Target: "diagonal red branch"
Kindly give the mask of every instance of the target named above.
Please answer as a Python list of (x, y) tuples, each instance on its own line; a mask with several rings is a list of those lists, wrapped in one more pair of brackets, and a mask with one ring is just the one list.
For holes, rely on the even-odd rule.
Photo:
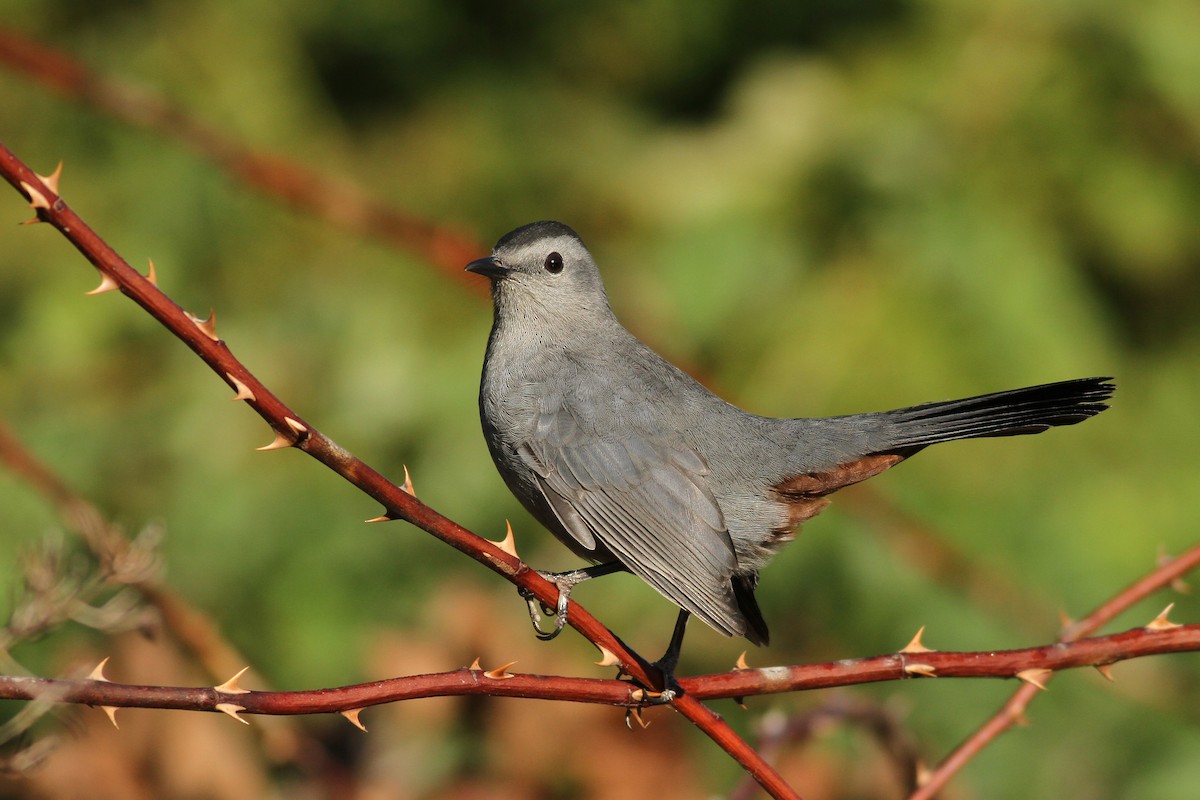
[[(552, 607), (557, 602), (557, 588), (516, 558), (418, 501), (305, 421), (264, 386), (232, 353), (226, 344), (216, 336), (214, 315), (202, 322), (185, 311), (116, 253), (62, 199), (56, 190), (0, 143), (0, 174), (32, 204), (39, 220), (50, 223), (120, 290), (187, 345), (274, 429), (279, 442), (302, 450), (383, 505), (387, 518), (406, 520), (472, 558)], [(673, 699), (672, 706), (722, 747), (775, 798), (799, 797), (776, 771), (718, 716), (697, 701), (684, 695)], [(652, 667), (577, 603), (571, 603), (567, 622), (602, 650), (612, 654), (623, 670), (644, 686), (661, 686), (661, 678)]]

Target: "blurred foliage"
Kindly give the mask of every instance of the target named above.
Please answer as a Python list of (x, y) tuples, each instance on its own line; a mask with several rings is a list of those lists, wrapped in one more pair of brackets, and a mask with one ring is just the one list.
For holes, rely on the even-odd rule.
[[(940, 447), (865, 487), (848, 490), (764, 574), (760, 595), (776, 644), (748, 657), (753, 665), (891, 652), (927, 623), (926, 643), (942, 649), (999, 648), (1049, 640), (1059, 606), (1078, 616), (1195, 539), (1200, 340), (1200, 6), (1188, 0), (968, 4), (931, 0), (494, 3), (325, 3), (0, 0), (3, 24), (61, 49), (108, 77), (161, 95), (235, 139), (354, 182), (419, 217), (476, 233), (482, 243), (535, 218), (571, 223), (599, 257), (617, 311), (628, 326), (731, 400), (762, 414), (819, 415), (878, 409), (1068, 377), (1112, 373), (1121, 385), (1113, 410), (1082, 426), (1037, 437)], [(64, 478), (130, 529), (161, 521), (170, 584), (212, 615), (278, 687), (328, 686), (388, 674), (378, 649), (395, 636), (434, 642), (473, 608), (440, 587), (462, 582), (490, 595), (481, 616), (513, 634), (459, 639), (425, 670), (519, 659), (524, 670), (590, 673), (591, 648), (569, 638), (541, 646), (522, 631), (523, 606), (507, 585), (409, 526), (360, 524), (378, 509), (299, 453), (254, 453), (271, 435), (197, 360), (120, 295), (84, 298), (96, 275), (52, 229), (0, 224), (0, 415)], [(164, 290), (194, 313), (216, 308), (220, 333), (257, 376), (324, 432), (399, 481), (406, 463), (423, 501), (492, 539), (513, 519), (523, 557), (544, 569), (575, 563), (515, 504), (493, 471), (478, 430), (474, 393), (491, 311), (484, 299), (409, 255), (360, 239), (252, 193), (179, 144), (64, 101), (23, 76), (0, 71), (0, 138), (42, 173), (65, 159), (64, 198), (133, 264), (154, 258)], [(956, 797), (1185, 798), (1200, 781), (1197, 659), (1186, 655), (1116, 668), (1115, 686), (1086, 673), (1063, 676), (1032, 708), (1033, 727), (1007, 735), (960, 776)], [(935, 761), (997, 707), (1011, 686), (935, 681), (861, 689), (862, 695), (905, 700), (909, 726)], [(504, 762), (447, 733), (442, 751), (401, 722), (377, 756), (409, 777), (394, 796), (447, 796)], [(656, 654), (675, 611), (637, 581), (616, 577), (582, 587), (578, 597), (636, 648)], [(1000, 595), (939, 579), (887, 532), (909, 518), (1043, 614), (1017, 613)], [(15, 583), (18, 554), (60, 523), (20, 480), (0, 474), (0, 582)], [(567, 771), (538, 787), (542, 797), (606, 796), (593, 781), (634, 798), (646, 773)], [(743, 646), (694, 625), (682, 671), (727, 669)], [(51, 672), (105, 643), (63, 633), (16, 655)], [(802, 794), (862, 752), (825, 745), (793, 777)], [(805, 709), (820, 699), (798, 695), (719, 709), (746, 731), (764, 708)], [(657, 722), (701, 763), (713, 760), (711, 745), (662, 714)], [(698, 795), (732, 785), (735, 768), (697, 767)], [(1140, 625), (1168, 601), (1158, 596), (1118, 623)], [(1200, 602), (1181, 595), (1175, 619), (1200, 620)], [(3, 215), (14, 224), (29, 212), (10, 191)], [(603, 731), (621, 724), (619, 712), (587, 713)], [(548, 732), (530, 722), (525, 747)]]

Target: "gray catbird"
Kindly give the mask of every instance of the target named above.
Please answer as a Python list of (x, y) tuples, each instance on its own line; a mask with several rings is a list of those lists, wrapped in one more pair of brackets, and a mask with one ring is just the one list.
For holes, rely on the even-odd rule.
[(883, 412), (821, 418), (767, 418), (748, 413), (722, 400), (627, 332), (612, 313), (596, 264), (577, 234), (561, 222), (541, 221), (518, 228), (499, 239), (491, 256), (471, 262), (465, 269), (490, 278), (495, 315), (484, 362), (479, 402), (484, 436), (504, 482), (533, 516), (576, 554), (601, 566), (556, 576), (560, 590), (558, 629), (563, 625), (571, 586), (580, 579), (625, 568), (682, 608), (666, 661), (673, 666), (689, 611), (723, 634), (744, 636), (756, 644), (768, 643), (768, 630), (754, 596), (760, 568), (795, 534), (796, 525), (819, 513), (835, 490), (878, 474), (929, 445), (959, 439), (1038, 433), (1052, 426), (1074, 424), (1103, 411), (1114, 388), (1107, 378), (1080, 379)]

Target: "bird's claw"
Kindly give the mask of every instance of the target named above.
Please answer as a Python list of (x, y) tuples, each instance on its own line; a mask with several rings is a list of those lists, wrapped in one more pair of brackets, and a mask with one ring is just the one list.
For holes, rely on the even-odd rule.
[[(556, 586), (558, 590), (558, 598), (553, 611), (525, 588), (519, 588), (519, 594), (527, 600), (531, 622), (537, 637), (545, 641), (555, 638), (565, 626), (568, 614), (570, 594), (576, 585), (591, 578), (623, 570), (623, 566), (616, 562), (565, 572), (550, 572), (536, 571), (540, 576)], [(554, 628), (550, 631), (543, 630), (540, 625), (541, 615), (538, 609), (547, 614), (554, 613)]]
[(552, 611), (536, 597), (524, 589), (520, 590), (521, 595), (525, 598), (527, 603), (531, 622), (535, 635), (539, 640), (546, 641), (552, 640), (559, 635), (565, 626), (569, 605), (569, 591), (560, 586), (557, 604), (554, 610), (554, 628), (548, 631), (541, 628), (541, 615), (539, 608), (548, 614)]

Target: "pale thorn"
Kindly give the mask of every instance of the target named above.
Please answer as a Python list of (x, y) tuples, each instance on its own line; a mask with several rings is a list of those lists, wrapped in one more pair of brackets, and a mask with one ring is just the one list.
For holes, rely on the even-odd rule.
[(355, 708), (341, 711), (340, 714), (356, 727), (365, 733), (368, 731), (364, 724), (360, 721), (360, 715), (364, 708)]
[(148, 258), (148, 274), (145, 276), (148, 282), (157, 287), (158, 283), (155, 267), (153, 260)]
[(249, 721), (239, 716), (239, 712), (245, 710), (245, 707), (230, 703), (220, 703), (215, 706), (215, 709), (224, 713), (230, 716), (236, 720), (244, 724), (249, 725)]
[(248, 666), (243, 668), (224, 683), (213, 687), (215, 691), (228, 694), (239, 694), (250, 693), (250, 690), (242, 688), (239, 684), (239, 679), (251, 668)]
[(479, 657), (476, 657), (468, 668), (469, 671), (481, 671), (482, 669)]
[(1171, 580), (1170, 587), (1176, 592), (1180, 594), (1190, 594), (1191, 590), (1191, 586), (1182, 577)]
[(87, 679), (90, 680), (104, 682), (111, 682), (104, 674), (104, 669), (109, 660), (109, 657), (104, 657), (96, 666), (88, 676)]
[(515, 677), (512, 673), (507, 672), (508, 668), (517, 662), (513, 661), (499, 667), (483, 672), (484, 676), (496, 680), (500, 680), (509, 679)]
[(1060, 608), (1058, 612), (1060, 626), (1060, 630), (1064, 631), (1074, 625), (1075, 621), (1065, 610)]
[(275, 430), (275, 437), (269, 444), (256, 448), (257, 451), (268, 451), (288, 448), (294, 445), (295, 439)]
[(85, 296), (95, 296), (112, 291), (118, 290), (120, 287), (116, 280), (107, 273), (101, 272), (101, 282), (97, 287), (89, 291), (85, 292)]
[(1029, 718), (1025, 715), (1025, 710), (1022, 706), (1021, 708), (1013, 708), (1009, 710), (1009, 718), (1014, 725), (1023, 726), (1028, 726), (1030, 722)]
[(506, 519), (506, 535), (503, 540), (489, 541), (501, 550), (515, 558), (519, 558), (516, 550), (514, 533), (510, 521)]
[(17, 224), (24, 225), (30, 225), (39, 223), (44, 221), (41, 218), (35, 215), (35, 216), (25, 220)]
[(735, 671), (742, 671), (750, 669), (750, 668), (746, 660), (747, 651), (743, 650), (736, 660), (734, 668)]
[(898, 652), (908, 654), (937, 652), (925, 646), (922, 642), (922, 636), (926, 626), (921, 626), (906, 646)]
[(915, 766), (915, 783), (918, 788), (927, 784), (932, 777), (933, 773), (923, 760), (917, 759)]
[(608, 649), (601, 645), (597, 644), (597, 646), (601, 654), (601, 660), (594, 662), (597, 666), (604, 667), (616, 666), (620, 663), (618, 658)]
[(220, 341), (216, 333), (216, 329), (215, 310), (210, 309), (210, 313), (207, 319), (202, 319), (188, 312), (184, 312), (187, 316), (206, 336), (214, 341)]
[(229, 372), (225, 373), (227, 378), (233, 385), (236, 392), (232, 399), (235, 401), (248, 401), (252, 402), (257, 399), (251, 389), (243, 382)]
[(365, 520), (366, 523), (375, 523), (391, 521), (394, 519), (385, 513), (384, 515), (379, 516), (369, 519)]
[(1046, 690), (1045, 679), (1054, 673), (1052, 670), (1041, 668), (1030, 668), (1017, 672), (1015, 676), (1022, 681), (1044, 691)]
[(63, 168), (63, 162), (60, 160), (54, 171), (50, 175), (45, 176), (35, 173), (40, 180), (52, 191), (56, 194), (59, 194), (59, 183)]
[(633, 689), (630, 693), (630, 698), (633, 702), (642, 703), (650, 699), (654, 699), (661, 698), (664, 693), (660, 692), (656, 692), (638, 687)]
[(20, 185), (22, 189), (30, 198), (30, 206), (35, 209), (41, 209), (48, 210), (52, 207), (44, 195), (40, 191), (24, 181), (20, 181)]
[(404, 481), (401, 487), (402, 490), (414, 498), (416, 497), (415, 491), (407, 465), (403, 465), (404, 473)]
[(906, 674), (913, 675), (919, 675), (927, 677), (937, 677), (935, 667), (928, 664), (917, 663), (913, 664), (907, 664), (902, 668)]
[(1168, 616), (1175, 603), (1172, 602), (1153, 620), (1145, 626), (1145, 629), (1150, 631), (1159, 632), (1181, 627), (1181, 625), (1170, 621)]
[(1115, 682), (1115, 679), (1112, 673), (1110, 664), (1098, 664), (1093, 666), (1104, 678), (1111, 682)]
[(119, 707), (113, 706), (101, 706), (101, 708), (106, 714), (115, 728), (119, 730), (119, 725), (116, 719), (116, 713)]

